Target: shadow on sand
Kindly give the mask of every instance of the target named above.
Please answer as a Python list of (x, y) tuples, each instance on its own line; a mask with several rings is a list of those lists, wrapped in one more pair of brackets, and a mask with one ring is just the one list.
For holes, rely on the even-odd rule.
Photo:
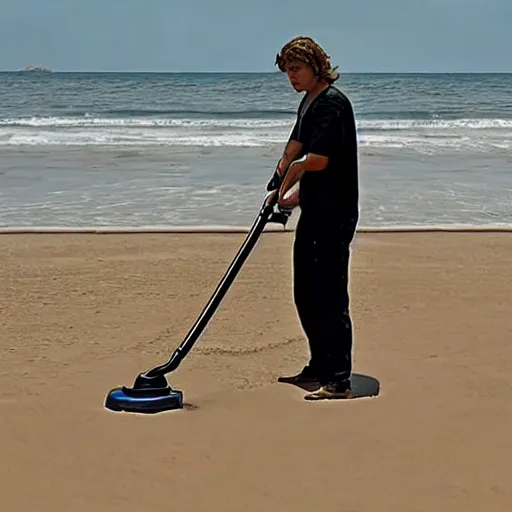
[[(367, 397), (373, 397), (378, 396), (380, 389), (380, 382), (375, 378), (370, 376), (354, 373), (353, 372), (351, 379), (353, 397), (352, 399)], [(282, 382), (282, 383), (295, 386), (309, 392), (313, 392), (319, 389), (320, 386), (318, 382), (299, 383), (287, 382)]]

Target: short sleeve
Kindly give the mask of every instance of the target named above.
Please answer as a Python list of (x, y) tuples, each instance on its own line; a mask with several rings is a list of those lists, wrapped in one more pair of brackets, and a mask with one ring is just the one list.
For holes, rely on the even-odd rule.
[(307, 97), (306, 94), (302, 99), (298, 107), (297, 112), (295, 123), (289, 138), (289, 140), (293, 140), (303, 142), (301, 139), (301, 133), (300, 128), (302, 113)]
[(295, 122), (295, 123), (291, 132), (289, 140), (293, 140), (300, 141), (299, 136), (300, 138), (299, 129), (299, 120), (298, 118)]
[(332, 156), (341, 142), (342, 132), (342, 107), (334, 102), (330, 101), (324, 101), (314, 106), (311, 122), (312, 127), (311, 134), (311, 141), (309, 147), (309, 152), (323, 156), (328, 157)]

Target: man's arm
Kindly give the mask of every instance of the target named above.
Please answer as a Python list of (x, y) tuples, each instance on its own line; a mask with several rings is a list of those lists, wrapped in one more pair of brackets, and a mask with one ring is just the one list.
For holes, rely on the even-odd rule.
[(290, 165), (297, 157), (301, 152), (303, 148), (303, 144), (297, 140), (291, 139), (288, 143), (285, 148), (282, 156), (278, 163), (277, 168), (279, 175), (282, 177)]
[(300, 140), (300, 125), (301, 113), (308, 96), (307, 94), (303, 96), (298, 108), (295, 122), (282, 155), (277, 164), (273, 175), (267, 186), (267, 191), (275, 190), (279, 188), (282, 176), (286, 173), (290, 165), (299, 155), (303, 149), (303, 144)]
[(317, 155), (312, 153), (308, 153), (298, 160), (293, 161), (288, 168), (288, 170), (282, 182), (279, 192), (279, 200), (281, 201), (289, 190), (300, 180), (305, 172), (316, 171), (320, 171), (324, 169), (328, 162), (328, 158), (322, 155)]
[(302, 151), (304, 146), (300, 139), (300, 120), (301, 112), (307, 99), (308, 95), (304, 95), (298, 107), (296, 121), (290, 134), (288, 142), (278, 163), (277, 168), (279, 175), (283, 176), (292, 162), (297, 158)]
[(279, 199), (281, 200), (290, 188), (294, 186), (301, 178), (305, 172), (316, 172), (321, 171), (326, 168), (333, 150), (339, 142), (341, 134), (339, 118), (341, 111), (338, 105), (334, 105), (330, 102), (326, 102), (318, 105), (315, 109), (311, 142), (309, 145), (309, 152), (300, 159), (293, 161), (290, 165), (281, 185), (279, 193)]
[(267, 185), (267, 191), (279, 189), (282, 176), (286, 173), (290, 165), (297, 157), (301, 152), (303, 148), (303, 144), (295, 138), (297, 135), (297, 125), (295, 125), (289, 140), (283, 152), (282, 156), (278, 162), (274, 173), (271, 179)]

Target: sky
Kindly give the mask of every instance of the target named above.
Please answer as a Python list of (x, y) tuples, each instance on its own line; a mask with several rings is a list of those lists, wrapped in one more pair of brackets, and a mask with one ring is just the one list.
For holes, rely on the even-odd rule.
[(342, 72), (512, 72), (512, 0), (316, 0), (250, 0), (0, 0), (0, 70), (19, 70), (29, 64), (47, 67), (55, 71), (263, 72), (275, 70), (274, 56), (283, 44), (296, 35), (310, 35), (322, 45)]

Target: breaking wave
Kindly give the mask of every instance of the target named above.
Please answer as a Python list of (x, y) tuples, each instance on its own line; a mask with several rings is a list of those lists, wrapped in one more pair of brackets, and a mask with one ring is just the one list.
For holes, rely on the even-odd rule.
[[(6, 118), (0, 119), (0, 145), (75, 145), (79, 146), (96, 145), (150, 145), (195, 146), (263, 146), (286, 143), (294, 118), (290, 112), (279, 111), (283, 116), (276, 116), (276, 111), (266, 111), (274, 116), (261, 117), (261, 112), (253, 112), (257, 117), (251, 117), (246, 110), (243, 117), (221, 117), (179, 118), (165, 117), (161, 111), (151, 111), (159, 114), (156, 118), (149, 116), (147, 110), (142, 111), (146, 116), (134, 116), (132, 111), (122, 111), (123, 116), (107, 117), (96, 117), (92, 115)], [(512, 147), (512, 119), (390, 119), (384, 120), (358, 119), (359, 140), (362, 146), (398, 148), (405, 147), (428, 151), (445, 148), (468, 148), (484, 150), (500, 148), (505, 149)]]

